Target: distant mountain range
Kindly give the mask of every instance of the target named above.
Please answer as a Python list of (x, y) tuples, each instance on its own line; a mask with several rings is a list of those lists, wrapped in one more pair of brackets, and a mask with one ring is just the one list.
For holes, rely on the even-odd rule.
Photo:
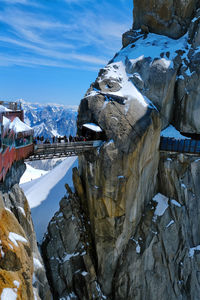
[(32, 127), (34, 130), (34, 136), (44, 136), (45, 138), (55, 136), (64, 136), (64, 135), (68, 136), (71, 134), (72, 136), (76, 135), (76, 123), (78, 106), (68, 106), (57, 104), (46, 104), (30, 103), (23, 101), (25, 100), (20, 100), (21, 103), (24, 110), (25, 123)]

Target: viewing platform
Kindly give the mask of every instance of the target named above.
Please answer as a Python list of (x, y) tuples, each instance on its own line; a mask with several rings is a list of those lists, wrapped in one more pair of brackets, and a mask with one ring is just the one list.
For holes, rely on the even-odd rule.
[(100, 146), (101, 146), (102, 142), (101, 140), (98, 140), (94, 141), (89, 141), (73, 142), (61, 143), (43, 144), (39, 144), (34, 146), (34, 148), (33, 152), (30, 156), (25, 159), (26, 162), (30, 161), (46, 159), (60, 158), (63, 157), (76, 156), (92, 150)]

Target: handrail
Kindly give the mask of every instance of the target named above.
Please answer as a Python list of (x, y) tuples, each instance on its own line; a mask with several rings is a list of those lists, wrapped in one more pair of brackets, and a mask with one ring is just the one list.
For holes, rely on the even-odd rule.
[[(40, 144), (36, 144), (37, 149), (55, 148), (62, 147), (64, 148), (69, 147), (76, 146), (74, 147), (79, 146), (88, 146), (92, 145), (94, 147), (98, 147), (99, 142), (103, 142), (99, 140), (94, 140), (96, 141), (84, 141), (74, 142), (58, 143), (50, 143), (44, 144), (46, 143)], [(94, 145), (98, 144), (97, 145), (97, 146)]]
[(179, 139), (167, 137), (161, 137), (160, 142), (160, 151), (167, 151), (172, 152), (187, 153), (196, 154), (200, 154), (200, 140), (186, 139)]
[(26, 161), (28, 161), (42, 159), (47, 159), (57, 157), (62, 157), (73, 156), (81, 154), (87, 151), (90, 151), (100, 146), (103, 142), (100, 140), (94, 140), (96, 141), (91, 141), (71, 142), (63, 143), (43, 144), (39, 144), (34, 146), (34, 150), (31, 156), (26, 159)]

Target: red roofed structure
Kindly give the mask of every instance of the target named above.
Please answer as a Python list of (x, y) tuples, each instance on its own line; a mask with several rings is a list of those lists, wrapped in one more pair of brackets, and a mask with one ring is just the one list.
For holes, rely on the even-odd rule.
[(33, 130), (29, 126), (24, 123), (24, 113), (21, 107), (21, 104), (16, 102), (6, 102), (0, 101), (0, 123), (1, 127), (0, 136), (0, 181), (4, 181), (6, 175), (8, 171), (12, 166), (13, 162), (25, 159), (26, 158), (33, 153), (34, 148), (32, 138), (33, 140)]

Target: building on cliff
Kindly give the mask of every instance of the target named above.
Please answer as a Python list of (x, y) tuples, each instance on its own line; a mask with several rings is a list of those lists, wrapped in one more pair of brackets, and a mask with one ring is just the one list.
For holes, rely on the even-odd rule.
[(5, 102), (0, 102), (0, 126), (1, 124), (0, 139), (1, 143), (0, 148), (0, 237), (0, 300), (30, 300), (34, 299), (41, 300), (51, 300), (51, 292), (47, 281), (43, 262), (38, 249), (36, 238), (33, 226), (29, 204), (23, 192), (19, 186), (20, 179), (26, 168), (23, 160), (32, 152), (33, 148), (32, 138), (33, 134), (33, 130), (24, 123), (24, 114), (19, 103)]
[(33, 132), (32, 128), (24, 123), (24, 114), (22, 109), (20, 103), (12, 102), (6, 102), (0, 101), (0, 123), (1, 127), (0, 140), (0, 181), (4, 181), (6, 175), (8, 171), (12, 166), (13, 162), (21, 160), (25, 158), (30, 155), (33, 151), (33, 141), (32, 143)]

